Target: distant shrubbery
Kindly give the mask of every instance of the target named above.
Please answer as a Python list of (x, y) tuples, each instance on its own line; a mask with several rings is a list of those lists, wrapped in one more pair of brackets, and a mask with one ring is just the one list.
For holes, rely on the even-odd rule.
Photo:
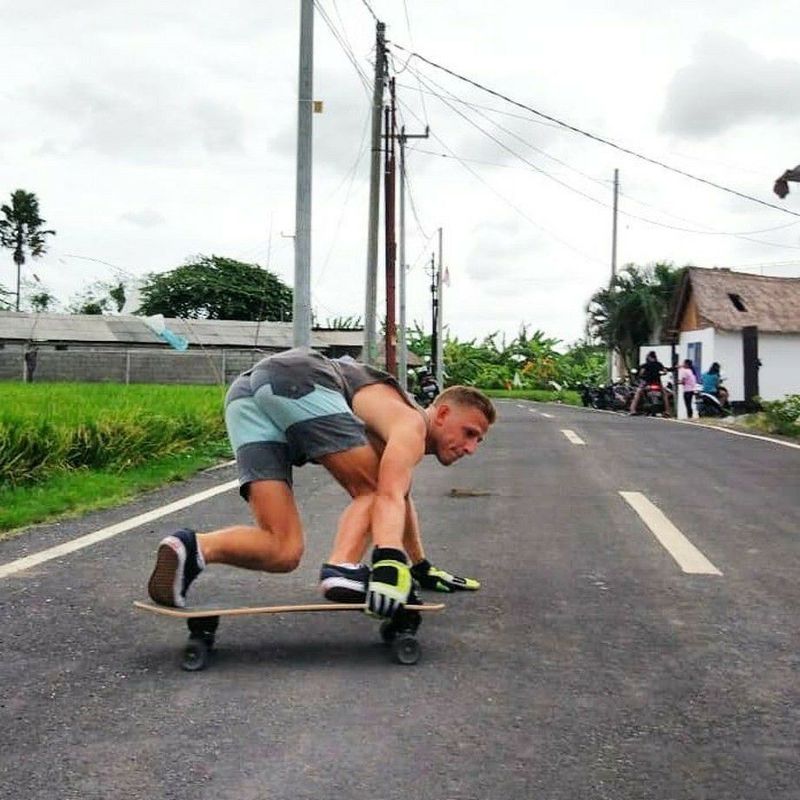
[(778, 401), (762, 401), (763, 410), (757, 417), (755, 421), (756, 426), (769, 432), (789, 436), (800, 437), (800, 394), (795, 394)]

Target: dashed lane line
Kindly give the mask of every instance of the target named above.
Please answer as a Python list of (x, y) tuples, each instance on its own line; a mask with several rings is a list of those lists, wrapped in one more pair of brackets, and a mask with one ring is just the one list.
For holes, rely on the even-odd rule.
[(152, 521), (230, 490), (238, 486), (238, 480), (224, 483), (153, 510), (131, 518), (40, 552), (0, 565), (0, 579), (28, 569), (51, 560), (62, 557)]
[(684, 573), (691, 574), (722, 575), (721, 571), (704, 556), (681, 532), (666, 516), (663, 512), (641, 493), (637, 492), (620, 491), (619, 493), (623, 498), (637, 513), (657, 539), (679, 565)]
[(586, 445), (585, 441), (573, 431), (569, 429), (561, 429), (561, 431), (570, 442), (577, 445)]

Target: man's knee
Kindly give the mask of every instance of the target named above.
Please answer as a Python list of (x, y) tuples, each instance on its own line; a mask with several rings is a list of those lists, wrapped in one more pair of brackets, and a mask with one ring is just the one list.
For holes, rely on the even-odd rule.
[(277, 556), (271, 563), (268, 571), (278, 573), (288, 573), (297, 569), (301, 561), (303, 554), (303, 546), (299, 547), (291, 547), (279, 552)]

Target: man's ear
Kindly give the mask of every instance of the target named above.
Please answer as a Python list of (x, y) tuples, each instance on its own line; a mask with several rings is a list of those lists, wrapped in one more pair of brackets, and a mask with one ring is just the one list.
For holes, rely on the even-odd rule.
[(435, 408), (435, 413), (434, 420), (438, 423), (442, 423), (450, 413), (451, 410), (449, 404), (443, 402), (433, 407)]

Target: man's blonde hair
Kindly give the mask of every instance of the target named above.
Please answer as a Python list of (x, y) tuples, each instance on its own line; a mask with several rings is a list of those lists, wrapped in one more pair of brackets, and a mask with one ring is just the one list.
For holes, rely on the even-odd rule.
[(482, 412), (490, 425), (496, 421), (496, 410), (491, 400), (481, 391), (473, 387), (461, 385), (454, 385), (441, 392), (433, 401), (433, 405), (437, 406), (445, 402), (467, 407), (476, 408)]

